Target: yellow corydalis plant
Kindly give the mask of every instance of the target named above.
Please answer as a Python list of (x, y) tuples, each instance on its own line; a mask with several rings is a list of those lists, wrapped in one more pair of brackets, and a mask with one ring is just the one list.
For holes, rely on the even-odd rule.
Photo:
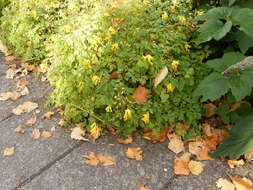
[(111, 48), (114, 52), (115, 51), (119, 49), (119, 47), (118, 43), (113, 43), (115, 44), (112, 44)]
[(129, 120), (132, 116), (132, 113), (130, 109), (126, 109), (124, 113), (123, 120), (124, 118), (124, 122), (125, 121)]
[(94, 85), (98, 85), (100, 83), (101, 79), (101, 78), (95, 75), (91, 78), (91, 79)]
[(167, 12), (164, 12), (161, 17), (162, 17), (163, 20), (167, 20), (168, 19), (168, 15)]
[(150, 114), (149, 113), (145, 113), (144, 115), (143, 113), (143, 116), (141, 120), (145, 123), (147, 123), (145, 124), (149, 123), (150, 119)]
[(190, 50), (191, 46), (189, 44), (185, 44), (184, 47), (186, 52), (190, 52)]
[(175, 86), (171, 83), (170, 83), (165, 87), (167, 88), (167, 92), (174, 92), (175, 88)]
[(105, 109), (105, 110), (107, 113), (111, 113), (112, 111), (112, 107), (111, 106), (107, 106)]
[(186, 23), (186, 18), (183, 16), (178, 16), (178, 20), (181, 25), (182, 23), (182, 25)]
[(142, 56), (143, 60), (147, 61), (152, 64), (154, 64), (152, 62), (154, 59), (155, 58), (150, 55), (147, 55), (143, 56), (145, 55)]
[(108, 30), (111, 35), (113, 35), (117, 33), (117, 30), (112, 27), (108, 27), (110, 28)]
[(180, 63), (181, 62), (177, 61), (174, 60), (171, 64), (171, 65), (173, 69), (177, 69), (180, 64)]
[(83, 63), (83, 65), (87, 66), (88, 68), (92, 68), (92, 62), (89, 60), (85, 60)]

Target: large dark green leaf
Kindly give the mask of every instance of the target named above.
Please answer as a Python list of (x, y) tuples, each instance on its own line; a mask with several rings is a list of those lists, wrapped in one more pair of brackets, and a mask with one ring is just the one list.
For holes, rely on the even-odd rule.
[(242, 52), (242, 53), (246, 53), (252, 46), (253, 48), (253, 37), (252, 37), (241, 31), (239, 31), (235, 33), (235, 38), (238, 42), (239, 47)]
[(227, 93), (229, 89), (228, 81), (219, 73), (215, 72), (214, 72), (211, 74), (203, 80), (195, 91), (194, 94), (196, 96), (202, 96), (202, 101), (210, 100), (213, 101), (219, 98)]
[(228, 7), (216, 7), (218, 8), (213, 8), (208, 11), (202, 16), (198, 19), (203, 20), (214, 20), (225, 19), (225, 20), (229, 19), (232, 13), (232, 9)]
[(225, 53), (222, 58), (216, 59), (211, 60), (207, 62), (207, 65), (211, 68), (220, 73), (227, 69), (228, 67), (237, 63), (243, 60), (245, 57), (244, 55), (238, 52), (228, 52), (230, 53)]
[(240, 26), (240, 30), (244, 32), (250, 36), (253, 37), (253, 9), (247, 8), (241, 8), (243, 9), (239, 9), (237, 13), (233, 16), (232, 21), (233, 21), (233, 25), (238, 25)]
[(247, 153), (247, 151), (253, 148), (253, 114), (251, 114), (246, 117), (242, 119), (238, 122), (236, 124), (232, 130), (231, 134), (232, 135), (227, 138), (219, 145), (217, 149), (212, 155), (212, 156), (216, 158), (222, 156), (233, 158), (237, 158)]

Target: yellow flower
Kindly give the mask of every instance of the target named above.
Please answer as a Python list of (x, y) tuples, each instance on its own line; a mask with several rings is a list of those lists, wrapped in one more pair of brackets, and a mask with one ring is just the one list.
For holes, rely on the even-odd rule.
[(111, 113), (112, 111), (112, 107), (110, 106), (108, 106), (105, 108), (106, 112)]
[(197, 11), (197, 16), (202, 16), (204, 13), (204, 11)]
[(72, 27), (70, 25), (66, 25), (64, 28), (64, 32), (66, 33), (70, 33), (72, 29)]
[(84, 85), (84, 82), (79, 82), (77, 86), (79, 89), (83, 89)]
[(152, 59), (153, 60), (155, 59), (150, 55), (145, 55), (147, 56), (142, 56), (142, 57), (144, 60), (150, 62), (148, 63), (152, 63)]
[(177, 61), (174, 60), (171, 64), (173, 69), (177, 69), (180, 64), (180, 63), (181, 62)]
[(98, 85), (100, 83), (101, 79), (101, 78), (95, 75), (94, 75), (91, 80), (92, 80), (92, 82), (96, 85)]
[(112, 27), (109, 28), (109, 32), (112, 36), (113, 35), (117, 33), (117, 30), (116, 30)]
[(37, 17), (37, 12), (35, 11), (30, 12), (32, 13), (32, 17), (35, 18)]
[(176, 5), (172, 5), (170, 8), (170, 12), (172, 13), (176, 13)]
[(165, 20), (169, 19), (168, 18), (168, 16), (167, 12), (164, 12), (162, 15), (162, 19)]
[(115, 51), (119, 49), (119, 47), (118, 43), (115, 43), (114, 45), (113, 43), (111, 48), (114, 52)]
[(132, 113), (130, 109), (126, 109), (124, 115), (123, 120), (124, 118), (124, 122), (125, 121), (129, 120), (132, 116)]
[(83, 62), (84, 65), (90, 68), (92, 67), (92, 62), (89, 60), (87, 60)]
[(97, 139), (100, 135), (101, 134), (101, 130), (95, 122), (90, 126), (91, 129), (90, 130), (91, 136), (92, 134), (93, 139)]
[(185, 24), (186, 20), (187, 19), (183, 16), (179, 16), (178, 19), (180, 24)]
[(145, 113), (147, 114), (144, 114), (141, 120), (145, 122), (143, 123), (149, 123), (150, 116), (149, 113)]
[(175, 86), (171, 83), (169, 83), (166, 88), (167, 88), (167, 91), (170, 92), (174, 92), (175, 88)]
[(186, 52), (190, 52), (190, 50), (191, 46), (189, 44), (185, 44), (184, 47)]

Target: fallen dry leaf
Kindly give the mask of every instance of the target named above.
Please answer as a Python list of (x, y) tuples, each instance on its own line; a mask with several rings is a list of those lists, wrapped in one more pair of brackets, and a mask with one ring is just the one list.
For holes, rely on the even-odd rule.
[(9, 62), (12, 61), (13, 61), (17, 58), (14, 56), (9, 56), (5, 57), (5, 60)]
[(16, 69), (11, 68), (7, 70), (6, 73), (6, 78), (9, 79), (14, 79), (14, 77), (17, 73), (21, 71), (19, 68), (18, 70)]
[(213, 134), (212, 129), (210, 125), (210, 124), (205, 123), (203, 124), (202, 125), (202, 129), (205, 135), (208, 136), (212, 136)]
[(45, 138), (49, 138), (49, 137), (53, 136), (53, 131), (49, 130), (51, 131), (43, 131), (41, 135), (41, 137)]
[(215, 115), (215, 111), (216, 107), (213, 103), (207, 103), (209, 104), (204, 104), (204, 108), (206, 109), (206, 116), (209, 117), (213, 117), (211, 116)]
[(53, 117), (54, 114), (55, 113), (50, 111), (46, 113), (42, 116), (42, 119), (50, 119), (52, 115)]
[(172, 131), (171, 127), (166, 127), (166, 128), (161, 130), (160, 133), (161, 134), (155, 135), (157, 134), (153, 134), (152, 130), (149, 130), (144, 133), (143, 138), (151, 141), (154, 143), (159, 142), (163, 142), (167, 140), (167, 134)]
[(168, 74), (168, 68), (165, 66), (156, 77), (154, 81), (154, 85), (155, 87), (159, 85), (166, 77)]
[(133, 96), (132, 94), (132, 99), (134, 99), (137, 104), (143, 104), (147, 101), (148, 97), (148, 95), (149, 91), (144, 87), (143, 86), (139, 86), (139, 87), (135, 89)]
[(4, 150), (3, 155), (5, 156), (9, 156), (13, 155), (15, 151), (15, 147), (13, 146), (14, 147), (7, 148)]
[(25, 130), (19, 125), (14, 131), (17, 133), (25, 133)]
[(129, 138), (123, 139), (118, 138), (117, 141), (122, 144), (129, 144), (133, 142), (133, 138), (131, 137), (127, 137)]
[(247, 161), (249, 161), (253, 160), (253, 149), (249, 149), (251, 150), (247, 151), (246, 158)]
[(252, 190), (253, 186), (252, 181), (244, 177), (245, 178), (241, 178), (233, 176), (229, 176), (233, 183), (236, 188), (236, 190)]
[(219, 189), (220, 187), (220, 190), (235, 190), (235, 188), (233, 184), (229, 181), (225, 179), (221, 178), (219, 178), (217, 182), (216, 180), (216, 185)]
[(146, 185), (142, 179), (137, 179), (136, 182), (137, 185), (139, 190), (152, 190), (150, 188), (146, 187)]
[(183, 141), (180, 139), (182, 138), (174, 134), (170, 135), (168, 135), (168, 137), (170, 141), (168, 145), (168, 148), (172, 151), (177, 154), (185, 150)]
[(21, 95), (24, 96), (29, 94), (29, 91), (27, 87), (24, 87), (20, 92)]
[(34, 118), (32, 118), (26, 121), (26, 125), (30, 126), (30, 127), (34, 125), (36, 123), (37, 119), (35, 116)]
[(185, 134), (190, 127), (191, 126), (181, 123), (176, 123), (175, 127), (173, 129), (177, 135), (181, 136), (181, 135)]
[(198, 141), (194, 142), (190, 142), (189, 145), (189, 152), (195, 155), (196, 155), (197, 159), (200, 160), (212, 160), (212, 159), (209, 155), (209, 149), (208, 149), (203, 141)]
[(203, 170), (205, 165), (202, 163), (197, 161), (191, 160), (188, 164), (189, 169), (192, 174), (197, 175), (201, 174)]
[(100, 154), (99, 154), (92, 152), (87, 156), (86, 155), (82, 156), (88, 159), (86, 161), (85, 159), (85, 163), (88, 165), (93, 166), (97, 166), (99, 164), (103, 164), (101, 165), (108, 166), (115, 165), (117, 164), (113, 161), (112, 157), (107, 157)]
[(85, 132), (84, 130), (79, 127), (76, 127), (72, 129), (71, 136), (72, 139), (79, 140), (88, 141), (88, 139), (84, 138)]
[(189, 166), (188, 168), (188, 163), (190, 159), (191, 154), (187, 152), (188, 153), (184, 153), (181, 157), (175, 157), (174, 160), (174, 173), (177, 175), (189, 175), (190, 173)]
[(27, 87), (28, 83), (29, 82), (25, 79), (27, 78), (19, 78), (19, 79), (16, 84), (17, 88), (22, 90), (23, 89), (26, 87)]
[(19, 92), (13, 91), (14, 92), (9, 92), (1, 93), (0, 96), (0, 100), (5, 101), (9, 99), (10, 99), (14, 101), (21, 97), (21, 94)]
[(35, 103), (29, 101), (27, 101), (22, 104), (16, 107), (16, 108), (12, 110), (15, 115), (22, 115), (20, 114), (30, 112), (32, 111), (38, 107), (38, 105), (39, 104)]
[(39, 139), (41, 135), (41, 133), (39, 129), (35, 129), (32, 131), (33, 137), (33, 139)]
[(238, 160), (228, 160), (227, 163), (231, 169), (232, 168), (233, 168), (241, 166), (245, 164), (244, 160), (242, 159)]
[(129, 158), (139, 160), (143, 160), (142, 153), (143, 152), (141, 148), (137, 147), (138, 148), (128, 148), (126, 152), (126, 156)]

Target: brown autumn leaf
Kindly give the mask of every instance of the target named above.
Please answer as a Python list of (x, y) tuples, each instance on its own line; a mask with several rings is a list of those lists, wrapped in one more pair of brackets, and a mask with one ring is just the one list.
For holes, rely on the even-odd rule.
[(28, 82), (25, 77), (24, 78), (20, 78), (17, 82), (16, 84), (17, 88), (23, 90), (26, 86), (27, 88)]
[(77, 140), (90, 141), (88, 139), (84, 138), (85, 132), (84, 130), (79, 127), (76, 127), (72, 129), (71, 136), (72, 139)]
[(109, 77), (109, 79), (117, 79), (119, 74), (117, 72), (113, 72)]
[(216, 107), (213, 103), (207, 103), (209, 104), (204, 104), (204, 108), (206, 109), (206, 116), (209, 117), (213, 117), (211, 116), (215, 115), (215, 111)]
[(235, 190), (235, 188), (233, 184), (234, 183), (232, 183), (229, 181), (225, 179), (221, 178), (219, 178), (216, 182), (216, 186), (221, 190)]
[(84, 157), (88, 160), (85, 160), (85, 163), (88, 165), (93, 166), (97, 166), (99, 164), (103, 164), (101, 165), (108, 166), (115, 165), (117, 164), (113, 161), (112, 157), (107, 157), (100, 154), (99, 154), (92, 152), (87, 156), (87, 155), (82, 156)]
[(133, 138), (132, 137), (128, 137), (124, 139), (122, 139), (118, 138), (117, 141), (118, 142), (122, 144), (129, 144), (133, 142)]
[(14, 131), (17, 133), (25, 133), (25, 131), (20, 125), (16, 127)]
[(9, 79), (14, 79), (14, 77), (17, 73), (21, 71), (20, 69), (9, 68), (6, 72), (6, 78)]
[(214, 135), (210, 136), (207, 137), (203, 140), (207, 148), (211, 151), (215, 151), (218, 145), (221, 143), (222, 139), (221, 140), (220, 136)]
[(203, 133), (207, 136), (212, 136), (213, 135), (213, 131), (211, 130), (213, 130), (211, 126), (209, 125), (211, 124), (204, 123), (203, 125), (202, 123), (202, 127)]
[(249, 161), (253, 160), (253, 149), (249, 149), (251, 150), (247, 151), (246, 156), (246, 160)]
[(30, 127), (34, 125), (36, 123), (37, 119), (35, 116), (34, 118), (32, 118), (26, 121), (26, 125), (30, 126)]
[(166, 128), (161, 130), (160, 132), (161, 133), (157, 135), (152, 133), (154, 132), (151, 130), (146, 131), (143, 136), (143, 138), (149, 140), (154, 143), (159, 142), (163, 142), (167, 140), (167, 134), (171, 132), (172, 131), (171, 127), (166, 127)]
[(191, 160), (188, 164), (189, 169), (190, 171), (193, 175), (197, 175), (201, 174), (204, 168), (205, 164), (202, 163), (197, 161)]
[(146, 185), (142, 179), (138, 178), (136, 181), (136, 183), (138, 187), (139, 190), (152, 190), (150, 188), (146, 187)]
[(175, 127), (173, 129), (177, 135), (181, 136), (181, 135), (185, 134), (190, 127), (191, 126), (181, 123), (176, 123)]
[(169, 136), (168, 134), (168, 137), (170, 141), (168, 145), (168, 148), (172, 151), (177, 154), (185, 150), (183, 141), (180, 139), (182, 138), (174, 134), (170, 134)]
[(9, 56), (5, 57), (5, 59), (8, 63), (9, 62), (16, 60), (16, 57), (14, 56)]
[(23, 96), (30, 94), (29, 93), (29, 91), (27, 87), (24, 87), (24, 88), (20, 90), (20, 94)]
[(154, 86), (156, 87), (165, 79), (168, 74), (168, 68), (165, 66), (156, 77), (154, 81)]
[(135, 89), (133, 96), (132, 94), (132, 99), (134, 99), (137, 104), (143, 104), (147, 101), (148, 97), (149, 90), (142, 86), (139, 86), (139, 87)]
[(32, 111), (38, 107), (38, 105), (39, 104), (35, 103), (29, 101), (27, 101), (22, 104), (18, 106), (12, 110), (15, 115), (22, 115), (20, 114), (30, 112)]
[(34, 129), (32, 132), (33, 136), (31, 137), (34, 139), (39, 139), (41, 135), (41, 133), (39, 129)]
[(41, 135), (41, 137), (45, 138), (49, 138), (49, 137), (53, 136), (53, 131), (51, 130), (49, 131), (43, 131)]
[(5, 156), (9, 156), (13, 155), (15, 151), (15, 147), (13, 146), (14, 147), (7, 148), (4, 150), (3, 155)]
[(236, 188), (236, 190), (252, 190), (253, 186), (252, 181), (244, 177), (245, 178), (241, 178), (233, 176), (229, 176), (233, 183)]
[(191, 154), (187, 152), (185, 153), (180, 157), (175, 156), (174, 161), (174, 173), (177, 175), (189, 175), (190, 173), (189, 167), (188, 165), (190, 158)]
[(138, 148), (128, 148), (126, 152), (126, 156), (129, 158), (139, 160), (143, 160), (142, 153), (143, 152), (141, 148), (137, 147)]
[(243, 159), (237, 160), (233, 159), (235, 160), (228, 160), (227, 163), (228, 164), (230, 168), (235, 168), (236, 167), (243, 166), (245, 163)]
[(54, 114), (55, 113), (50, 111), (46, 113), (42, 116), (42, 119), (50, 119), (52, 115), (53, 117)]
[(9, 92), (1, 93), (0, 96), (0, 100), (5, 101), (9, 99), (10, 99), (14, 101), (21, 97), (21, 94), (19, 92), (13, 91), (14, 92)]
[(189, 152), (195, 155), (196, 155), (197, 159), (200, 160), (213, 160), (209, 155), (209, 151), (210, 151), (204, 142), (205, 141), (198, 141), (194, 142), (190, 142), (189, 145)]

